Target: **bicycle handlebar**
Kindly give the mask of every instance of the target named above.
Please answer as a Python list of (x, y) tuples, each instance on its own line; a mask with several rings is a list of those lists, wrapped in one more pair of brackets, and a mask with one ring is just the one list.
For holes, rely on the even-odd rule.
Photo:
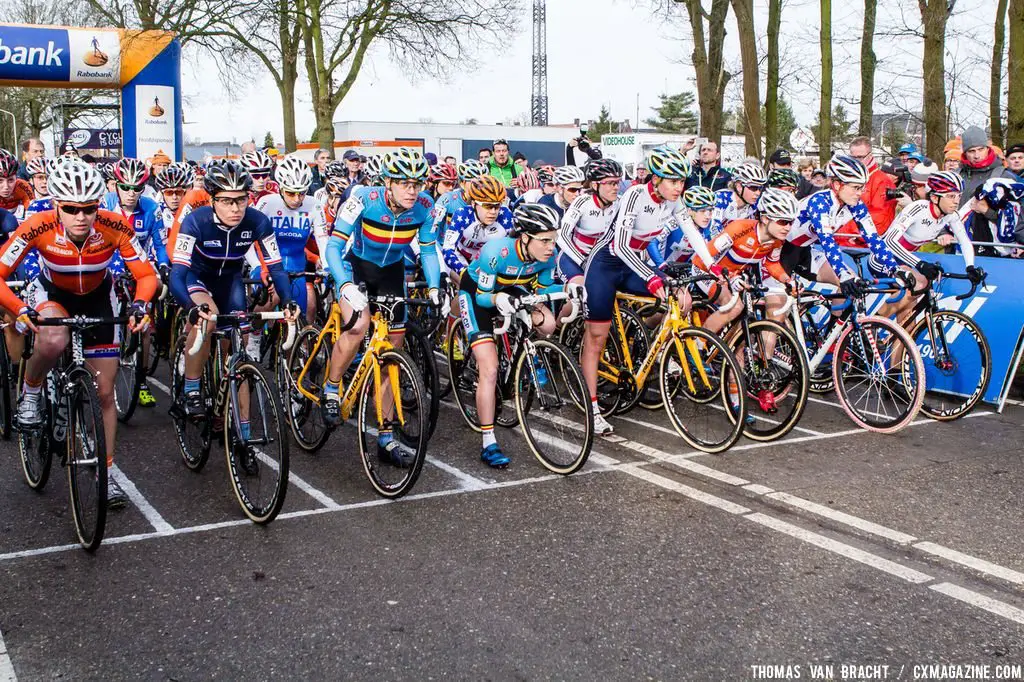
[[(503, 316), (503, 320), (501, 324), (494, 329), (494, 333), (498, 335), (506, 333), (510, 327), (513, 317), (520, 316), (524, 313), (528, 315), (530, 311), (528, 309), (534, 306), (560, 300), (565, 300), (570, 298), (569, 294), (564, 291), (560, 291), (547, 294), (534, 294), (521, 296), (517, 300), (518, 307), (516, 311), (513, 315)], [(578, 305), (569, 319), (563, 320), (563, 324), (573, 321), (578, 314)], [(527, 317), (523, 322), (528, 322), (529, 318)]]
[[(228, 323), (235, 326), (246, 321), (275, 321), (284, 319), (285, 315), (284, 311), (275, 311), (271, 312), (236, 314), (213, 314), (209, 316), (209, 323), (215, 325), (219, 321)], [(205, 343), (206, 331), (207, 324), (198, 324), (196, 338), (189, 350), (189, 355), (196, 355)], [(292, 346), (296, 332), (296, 326), (294, 322), (288, 322), (287, 327), (286, 337), (281, 350), (288, 351)], [(203, 304), (203, 308), (209, 310), (208, 306)]]

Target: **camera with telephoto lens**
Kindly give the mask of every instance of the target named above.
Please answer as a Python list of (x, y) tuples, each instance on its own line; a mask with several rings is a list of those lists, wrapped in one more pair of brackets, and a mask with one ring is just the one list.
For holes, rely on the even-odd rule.
[(904, 193), (901, 189), (897, 188), (886, 188), (885, 193), (885, 197), (886, 201), (897, 201), (903, 197)]

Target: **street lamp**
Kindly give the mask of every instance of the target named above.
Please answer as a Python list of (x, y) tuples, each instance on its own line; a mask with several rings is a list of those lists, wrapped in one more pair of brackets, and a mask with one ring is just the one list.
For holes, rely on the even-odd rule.
[(18, 147), (18, 132), (15, 115), (11, 112), (6, 110), (0, 109), (0, 113), (3, 113), (11, 116), (12, 122), (12, 134), (14, 142), (14, 146), (15, 154)]

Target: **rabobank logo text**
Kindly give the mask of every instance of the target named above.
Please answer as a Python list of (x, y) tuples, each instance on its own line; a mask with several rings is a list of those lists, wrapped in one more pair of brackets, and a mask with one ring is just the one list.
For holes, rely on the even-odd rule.
[(67, 29), (50, 29), (35, 27), (24, 27), (2, 26), (0, 30), (0, 79), (48, 81), (67, 81), (70, 71), (69, 42)]
[(53, 41), (48, 41), (45, 47), (6, 46), (0, 38), (0, 64), (8, 64), (27, 66), (59, 67), (63, 64), (61, 60), (65, 50), (56, 46)]

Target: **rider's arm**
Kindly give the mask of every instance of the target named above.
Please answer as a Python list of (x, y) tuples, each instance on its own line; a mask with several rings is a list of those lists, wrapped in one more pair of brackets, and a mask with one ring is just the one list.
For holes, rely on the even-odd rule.
[(732, 200), (732, 190), (720, 190), (715, 193), (715, 204), (712, 210), (712, 217), (708, 227), (708, 233), (713, 236), (722, 231), (724, 224), (724, 218), (727, 211)]
[(170, 261), (164, 244), (161, 235), (163, 224), (162, 218), (158, 210), (154, 210), (147, 214), (146, 220), (147, 228), (156, 257), (157, 263), (169, 265)]
[(809, 201), (806, 212), (811, 231), (817, 238), (826, 256), (827, 260), (841, 281), (857, 278), (855, 274), (844, 261), (842, 252), (834, 237), (834, 228), (830, 214), (831, 205), (827, 202), (828, 192), (822, 192), (813, 196)]
[(684, 204), (680, 201), (677, 208), (674, 213), (674, 216), (678, 225), (696, 256), (700, 257), (709, 263), (714, 259), (709, 250), (708, 245), (700, 229), (696, 227), (689, 215)]
[(566, 210), (561, 220), (557, 238), (557, 247), (562, 251), (578, 265), (582, 266), (586, 257), (577, 247), (573, 238), (573, 234), (583, 214), (583, 208), (586, 203), (593, 200), (589, 194), (577, 197)]
[(445, 235), (442, 247), (443, 258), (450, 271), (459, 274), (468, 267), (457, 247), (462, 239), (463, 231), (471, 228), (476, 221), (474, 210), (470, 207), (465, 207), (457, 211)]
[(180, 223), (174, 247), (171, 254), (172, 262), (172, 267), (169, 286), (172, 295), (177, 303), (187, 310), (195, 305), (188, 290), (187, 276), (192, 266), (192, 260), (194, 248), (199, 236), (199, 226), (191, 215), (185, 217)]
[(653, 269), (631, 248), (630, 243), (642, 194), (638, 192), (632, 192), (626, 204), (622, 207), (613, 224), (613, 237), (616, 254), (628, 267), (644, 281), (648, 283), (658, 277)]
[(445, 238), (445, 230), (447, 222), (447, 209), (449, 201), (451, 197), (451, 191), (438, 197), (431, 212), (431, 217), (434, 223), (433, 229), (437, 235), (439, 240), (443, 243)]
[(349, 247), (349, 243), (354, 227), (361, 217), (364, 206), (362, 197), (365, 188), (359, 187), (352, 194), (342, 205), (335, 220), (330, 239), (326, 248), (325, 256), (328, 269), (339, 291), (344, 284), (352, 283), (353, 277), (351, 266), (344, 256)]
[(720, 255), (732, 247), (734, 240), (730, 228), (728, 228), (716, 236), (709, 244), (705, 243), (705, 249), (707, 252), (707, 257), (696, 253), (692, 260), (693, 265), (704, 272), (709, 272), (709, 268), (716, 263)]
[(434, 223), (430, 219), (428, 215), (421, 226), (419, 232), (419, 257), (422, 269), (429, 288), (437, 290), (440, 286), (440, 267), (437, 252), (437, 234), (434, 229)]
[(672, 238), (673, 234), (677, 228), (673, 228), (662, 233), (659, 237), (649, 243), (647, 247), (647, 254), (654, 266), (660, 269), (665, 265), (668, 246)]
[(958, 217), (951, 221), (950, 228), (960, 247), (966, 266), (973, 266), (975, 262), (975, 254), (973, 245), (968, 234), (964, 222)]
[(898, 268), (899, 264), (894, 256), (878, 233), (873, 220), (866, 206), (862, 203), (851, 207), (851, 213), (859, 228), (861, 234), (877, 262), (884, 268), (892, 272)]
[(34, 249), (34, 237), (30, 237), (30, 233), (36, 232), (46, 214), (42, 213), (26, 220), (12, 235), (3, 248), (0, 258), (0, 304), (14, 315), (19, 315), (26, 305), (10, 288), (6, 282), (28, 252)]
[(778, 281), (784, 283), (788, 283), (792, 281), (792, 277), (780, 263), (782, 246), (780, 245), (769, 254), (762, 262), (767, 273)]
[(538, 272), (537, 289), (537, 293), (544, 294), (556, 293), (564, 290), (564, 285), (555, 280), (555, 258), (553, 257), (546, 262), (546, 267)]

